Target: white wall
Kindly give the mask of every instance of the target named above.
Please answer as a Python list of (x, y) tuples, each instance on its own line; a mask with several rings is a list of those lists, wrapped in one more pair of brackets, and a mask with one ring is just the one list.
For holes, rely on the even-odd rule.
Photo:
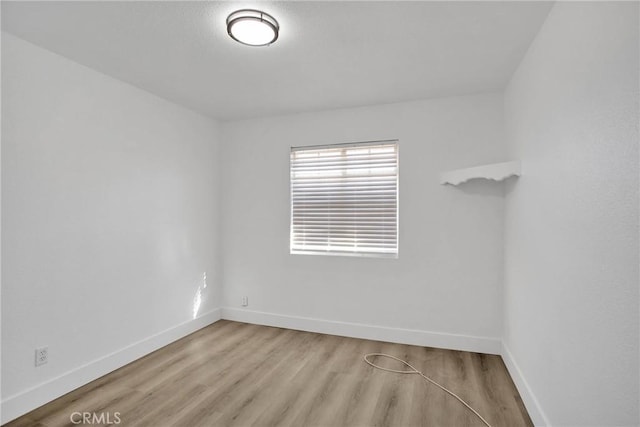
[[(511, 157), (523, 159), (523, 177), (508, 187), (506, 203), (505, 346), (529, 387), (529, 410), (536, 413), (537, 422), (558, 425), (637, 425), (639, 397), (638, 313), (639, 309), (638, 186), (638, 50), (638, 3), (560, 3), (556, 4), (506, 90), (505, 102), (506, 138)], [(538, 399), (539, 407), (534, 409), (533, 397)]]
[[(226, 317), (264, 322), (270, 318), (239, 312), (242, 295), (250, 297), (248, 310), (332, 321), (499, 339), (501, 335), (503, 252), (503, 185), (494, 183), (471, 182), (462, 187), (441, 186), (438, 181), (440, 171), (504, 160), (502, 94), (482, 95), (431, 100), (225, 123), (223, 129), (223, 196), (224, 292)], [(289, 148), (293, 146), (374, 140), (400, 139), (400, 254), (398, 260), (390, 259), (299, 255), (289, 255)], [(283, 324), (300, 328), (304, 323), (297, 318), (288, 323)], [(389, 340), (391, 335), (376, 335)]]
[[(103, 371), (167, 340), (145, 341), (157, 334), (181, 326), (193, 319), (196, 294), (200, 288), (202, 302), (196, 315), (201, 316), (221, 305), (218, 226), (218, 130), (215, 122), (4, 33), (2, 37), (2, 345), (2, 396), (6, 419), (48, 397), (30, 390), (63, 375), (66, 385), (50, 390), (49, 396)], [(49, 345), (49, 364), (34, 368), (34, 348)], [(118, 359), (113, 353), (142, 340), (146, 342)], [(103, 364), (94, 371), (73, 371), (97, 361)], [(203, 273), (209, 286), (203, 290)], [(112, 361), (105, 365), (103, 356)]]
[[(1, 302), (2, 286), (2, 258), (1, 249), (2, 245), (0, 244), (0, 319), (1, 321), (2, 306)], [(2, 357), (2, 349), (1, 328), (0, 324), (0, 386), (2, 383), (2, 371), (1, 367)], [(1, 216), (1, 208), (2, 204), (1, 191), (1, 166), (0, 168), (0, 224), (2, 223)], [(2, 102), (0, 102), (0, 134), (2, 127), (2, 121), (1, 106)], [(2, 422), (2, 407), (1, 403), (0, 404), (0, 422)], [(0, 242), (1, 242), (2, 231), (2, 227), (0, 225)], [(2, 33), (0, 30), (0, 47), (2, 42)], [(2, 89), (0, 84), (0, 101), (2, 98)], [(2, 59), (0, 53), (0, 71), (1, 69)], [(1, 144), (0, 142), (0, 166), (1, 164)], [(1, 12), (2, 8), (0, 6), (0, 23), (1, 21)], [(0, 402), (1, 402), (1, 393), (0, 394)], [(1, 70), (0, 72), (0, 78), (1, 76)], [(1, 143), (1, 136), (0, 141)]]

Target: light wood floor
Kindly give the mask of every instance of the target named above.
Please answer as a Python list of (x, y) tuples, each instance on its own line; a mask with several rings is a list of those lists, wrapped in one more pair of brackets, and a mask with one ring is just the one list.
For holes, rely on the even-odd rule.
[[(182, 427), (213, 426), (478, 426), (483, 424), (456, 400), (417, 375), (394, 374), (372, 368), (361, 360), (365, 353), (380, 352), (394, 355), (409, 362), (424, 373), (462, 397), (494, 426), (532, 426), (531, 422), (501, 358), (497, 356), (355, 339), (232, 322), (222, 320), (78, 389), (12, 422), (7, 426), (73, 426), (69, 419), (73, 412), (109, 413), (112, 421), (118, 411), (121, 426), (178, 426)], [(402, 369), (398, 362), (378, 360), (380, 365)]]

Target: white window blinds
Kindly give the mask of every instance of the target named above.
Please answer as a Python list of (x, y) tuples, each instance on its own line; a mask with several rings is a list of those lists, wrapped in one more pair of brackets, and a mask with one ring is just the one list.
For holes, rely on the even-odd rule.
[(396, 257), (398, 252), (398, 141), (380, 141), (363, 143), (302, 147), (292, 147), (290, 155), (291, 203), (291, 223), (290, 246), (291, 253), (302, 253), (381, 256)]

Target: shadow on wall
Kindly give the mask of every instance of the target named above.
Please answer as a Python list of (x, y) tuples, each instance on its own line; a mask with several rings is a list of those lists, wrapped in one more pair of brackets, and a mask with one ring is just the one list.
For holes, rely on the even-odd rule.
[[(474, 179), (454, 187), (458, 190), (466, 194), (473, 195), (500, 197), (504, 196), (505, 192), (505, 186), (500, 182), (496, 182), (492, 180), (482, 179)], [(502, 182), (508, 181), (511, 187), (517, 178), (511, 177)]]
[(505, 179), (505, 196), (506, 196), (510, 195), (514, 190), (516, 182), (517, 184), (518, 179), (522, 179), (523, 178), (512, 177)]

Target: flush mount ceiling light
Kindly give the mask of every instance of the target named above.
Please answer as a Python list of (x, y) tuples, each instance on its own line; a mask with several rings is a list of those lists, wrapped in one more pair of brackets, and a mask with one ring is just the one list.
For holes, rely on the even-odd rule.
[(234, 12), (229, 15), (227, 19), (227, 31), (229, 36), (240, 43), (251, 46), (264, 46), (269, 45), (277, 40), (279, 33), (279, 23), (270, 15), (261, 11), (252, 9), (243, 9)]

